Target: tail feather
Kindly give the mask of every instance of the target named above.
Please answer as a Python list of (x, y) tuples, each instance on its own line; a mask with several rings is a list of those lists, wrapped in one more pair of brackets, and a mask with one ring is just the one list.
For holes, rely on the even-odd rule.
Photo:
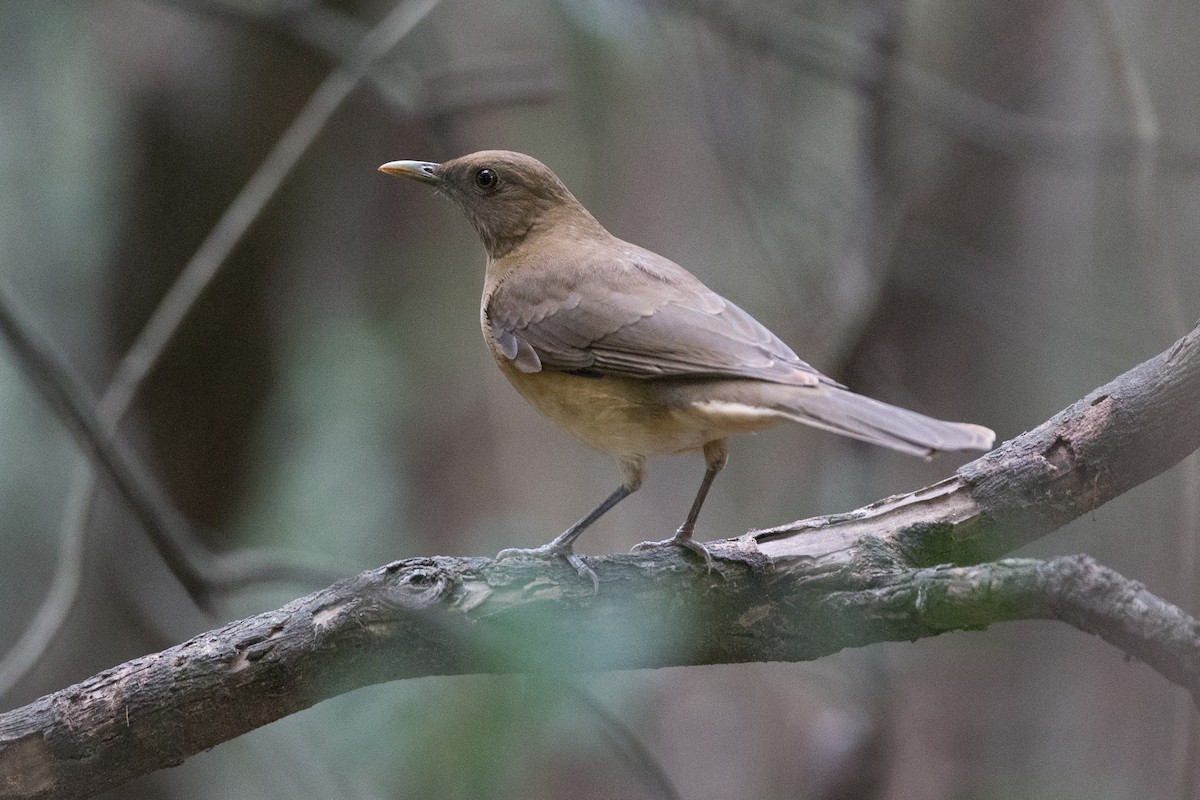
[(992, 449), (995, 437), (994, 431), (980, 425), (940, 420), (854, 393), (837, 385), (823, 383), (817, 387), (796, 387), (775, 409), (795, 421), (910, 454), (927, 457), (942, 451)]

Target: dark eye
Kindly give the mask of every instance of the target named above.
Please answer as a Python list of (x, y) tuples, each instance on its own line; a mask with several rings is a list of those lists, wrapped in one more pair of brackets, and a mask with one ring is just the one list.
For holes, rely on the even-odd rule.
[(498, 175), (494, 170), (487, 168), (482, 168), (475, 172), (474, 178), (476, 186), (481, 189), (486, 190), (494, 188), (498, 182)]

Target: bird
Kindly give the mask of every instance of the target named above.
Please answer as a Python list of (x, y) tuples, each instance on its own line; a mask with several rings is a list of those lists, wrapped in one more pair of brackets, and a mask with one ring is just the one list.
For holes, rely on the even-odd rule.
[(598, 591), (598, 576), (573, 549), (577, 538), (596, 520), (644, 484), (648, 456), (702, 452), (707, 469), (684, 521), (670, 539), (637, 543), (633, 551), (676, 545), (694, 553), (712, 570), (711, 549), (694, 539), (696, 521), (714, 479), (727, 463), (730, 436), (761, 431), (785, 422), (797, 422), (923, 458), (942, 451), (991, 449), (995, 433), (982, 425), (943, 421), (860, 395), (819, 372), (753, 317), (668, 258), (611, 235), (548, 167), (531, 156), (505, 150), (484, 150), (442, 162), (393, 160), (378, 167), (381, 172), (431, 185), (460, 208), (482, 242), (486, 255), (480, 318), (484, 342), (511, 385), (543, 415), (592, 448), (617, 458), (621, 484), (600, 504), (544, 546), (501, 550), (497, 559), (525, 556), (565, 560)]

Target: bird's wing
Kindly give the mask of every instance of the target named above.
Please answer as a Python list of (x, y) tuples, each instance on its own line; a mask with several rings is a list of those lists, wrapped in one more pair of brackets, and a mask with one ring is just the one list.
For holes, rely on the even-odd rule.
[(557, 370), (645, 379), (668, 377), (742, 377), (796, 385), (834, 383), (796, 356), (789, 347), (742, 309), (709, 289), (684, 269), (653, 253), (629, 246), (614, 257), (611, 253), (552, 271), (516, 269), (494, 290), (484, 309), (497, 349), (521, 371)]

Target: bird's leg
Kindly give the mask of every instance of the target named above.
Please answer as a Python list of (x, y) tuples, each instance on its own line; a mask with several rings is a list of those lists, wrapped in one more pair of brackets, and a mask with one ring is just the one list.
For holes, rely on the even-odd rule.
[(643, 457), (632, 457), (621, 461), (623, 484), (590, 512), (548, 543), (536, 548), (507, 548), (498, 553), (497, 560), (517, 556), (530, 556), (544, 558), (563, 558), (576, 570), (579, 575), (592, 581), (594, 592), (598, 592), (599, 583), (598, 576), (573, 550), (573, 544), (583, 531), (623, 499), (638, 489), (643, 484), (645, 473), (645, 462)]
[(728, 455), (728, 445), (726, 439), (718, 439), (705, 444), (704, 451), (707, 467), (704, 477), (685, 520), (672, 538), (660, 541), (648, 541), (639, 543), (632, 548), (633, 553), (664, 546), (676, 546), (683, 547), (702, 557), (709, 572), (713, 567), (712, 555), (706, 547), (693, 539), (695, 524), (708, 492), (716, 476), (726, 464)]

